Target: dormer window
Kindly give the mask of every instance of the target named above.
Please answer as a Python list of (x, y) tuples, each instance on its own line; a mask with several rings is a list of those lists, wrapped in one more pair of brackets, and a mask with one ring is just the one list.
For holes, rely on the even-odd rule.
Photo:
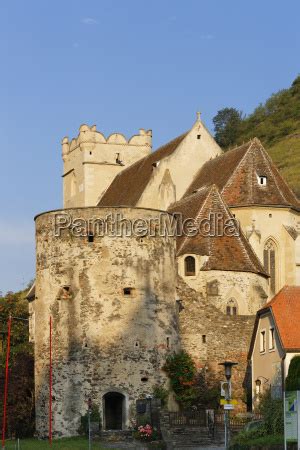
[(267, 177), (265, 176), (258, 176), (258, 181), (260, 186), (266, 186), (267, 184)]

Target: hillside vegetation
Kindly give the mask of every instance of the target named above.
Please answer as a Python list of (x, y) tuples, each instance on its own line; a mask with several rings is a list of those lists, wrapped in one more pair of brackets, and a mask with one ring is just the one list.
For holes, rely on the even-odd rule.
[(251, 115), (244, 116), (242, 112), (232, 108), (225, 108), (217, 113), (213, 120), (215, 127), (215, 138), (224, 151), (243, 143), (254, 137), (258, 137), (262, 142), (264, 146), (269, 153), (280, 172), (296, 193), (300, 197), (300, 75), (294, 81), (290, 88), (282, 90), (272, 95), (264, 104), (260, 104)]

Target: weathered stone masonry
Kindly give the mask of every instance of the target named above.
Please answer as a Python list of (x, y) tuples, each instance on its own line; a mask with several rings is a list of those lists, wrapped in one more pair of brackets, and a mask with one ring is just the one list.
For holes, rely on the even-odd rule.
[[(49, 360), (49, 316), (53, 317), (53, 428), (55, 436), (76, 434), (79, 428), (81, 415), (86, 414), (88, 397), (102, 409), (103, 395), (109, 391), (122, 393), (126, 400), (123, 426), (128, 425), (130, 404), (140, 397), (152, 393), (154, 385), (166, 382), (166, 377), (162, 370), (166, 355), (178, 348), (175, 283), (176, 272), (175, 263), (175, 243), (172, 237), (94, 237), (94, 242), (88, 242), (88, 237), (74, 237), (69, 229), (62, 230), (61, 237), (54, 237), (54, 222), (57, 211), (41, 214), (36, 219), (37, 263), (35, 312), (35, 368), (37, 429), (40, 435), (47, 435), (49, 391), (48, 386)], [(73, 217), (89, 219), (95, 216), (104, 218), (112, 209), (92, 207), (67, 210)], [(130, 208), (117, 208), (128, 219), (156, 217), (160, 212), (153, 210)], [(124, 293), (124, 287), (132, 290)]]

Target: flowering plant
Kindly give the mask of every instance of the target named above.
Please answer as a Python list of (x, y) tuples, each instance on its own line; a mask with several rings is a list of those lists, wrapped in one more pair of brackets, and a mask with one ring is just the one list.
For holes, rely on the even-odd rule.
[(138, 435), (139, 439), (144, 440), (150, 441), (152, 439), (153, 435), (153, 429), (151, 425), (147, 424), (144, 426), (142, 425), (138, 427)]

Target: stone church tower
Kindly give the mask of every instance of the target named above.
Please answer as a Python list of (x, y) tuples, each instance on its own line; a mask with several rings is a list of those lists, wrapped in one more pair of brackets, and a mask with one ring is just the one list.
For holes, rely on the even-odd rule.
[(101, 132), (97, 131), (95, 125), (90, 127), (84, 124), (80, 127), (78, 137), (71, 140), (71, 143), (66, 136), (62, 141), (62, 155), (64, 167), (63, 174), (63, 184), (64, 206), (66, 208), (70, 207), (95, 206), (106, 189), (118, 173), (132, 164), (150, 153), (152, 148), (152, 131), (148, 130), (140, 129), (138, 135), (132, 136), (128, 141), (122, 133), (113, 133), (109, 137), (105, 138)]

